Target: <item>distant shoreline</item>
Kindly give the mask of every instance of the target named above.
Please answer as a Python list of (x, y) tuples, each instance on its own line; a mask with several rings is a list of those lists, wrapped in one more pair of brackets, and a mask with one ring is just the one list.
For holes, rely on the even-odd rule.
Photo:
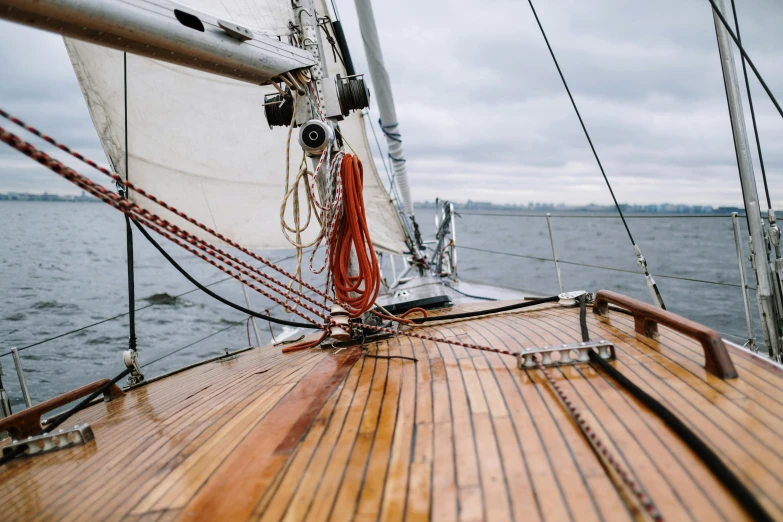
[[(590, 204), (579, 206), (571, 206), (563, 204), (541, 203), (535, 203), (512, 205), (500, 205), (487, 202), (475, 202), (470, 200), (465, 203), (452, 202), (455, 211), (459, 213), (479, 215), (499, 215), (540, 216), (549, 213), (555, 216), (606, 217), (607, 214), (617, 216), (617, 210), (614, 205), (606, 205)], [(641, 205), (621, 203), (619, 206), (624, 215), (630, 216), (665, 217), (686, 215), (691, 216), (730, 216), (733, 212), (745, 216), (745, 208), (733, 206), (721, 206), (677, 204), (666, 203)], [(417, 209), (434, 209), (435, 205), (431, 202), (416, 202), (413, 207)]]
[(79, 196), (64, 196), (52, 194), (38, 194), (16, 193), (0, 193), (0, 201), (21, 202), (65, 202), (72, 203), (77, 202), (92, 203), (99, 202), (101, 201), (97, 198), (83, 194)]

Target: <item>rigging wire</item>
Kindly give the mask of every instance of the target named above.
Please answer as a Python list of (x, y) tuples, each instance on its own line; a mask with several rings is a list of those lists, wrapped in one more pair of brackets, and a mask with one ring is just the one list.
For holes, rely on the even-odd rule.
[(713, 0), (708, 0), (712, 7), (713, 11), (718, 17), (737, 46), (742, 56), (750, 66), (756, 77), (780, 115), (783, 117), (783, 110), (777, 100), (764, 80), (753, 62), (745, 50), (741, 43), (728, 23), (720, 10)]
[[(487, 253), (540, 261), (550, 262), (554, 262), (554, 259), (497, 251), (477, 248), (461, 245), (457, 245), (458, 248)], [(709, 284), (731, 287), (742, 288), (740, 284), (729, 283), (691, 278), (680, 276), (657, 274), (657, 277), (662, 278)], [(559, 263), (604, 270), (640, 275), (638, 271), (613, 267), (608, 267), (558, 259)], [(751, 290), (755, 290), (755, 287), (747, 286)]]
[[(137, 218), (146, 222), (154, 231), (161, 227), (190, 242), (202, 250), (207, 249), (210, 255), (221, 254), (280, 286), (284, 284), (233, 256), (140, 207), (131, 201), (125, 200), (118, 202), (113, 194), (109, 194), (104, 188), (24, 141), (17, 136), (0, 127), (0, 135), (4, 142), (26, 155), (34, 159), (56, 173), (124, 213), (133, 212)], [(76, 158), (110, 178), (127, 190), (131, 190), (208, 233), (223, 242), (291, 279), (297, 279), (293, 275), (246, 248), (196, 220), (130, 182), (123, 179), (115, 173), (101, 166), (21, 120), (0, 109), (0, 116)], [(158, 231), (163, 235), (199, 257), (205, 258), (177, 240), (168, 236), (166, 232)], [(327, 299), (331, 297), (305, 282), (299, 281), (304, 286)], [(276, 288), (251, 276), (255, 280), (263, 284), (277, 293)], [(266, 293), (248, 283), (250, 287), (269, 297)], [(215, 265), (226, 273), (230, 273), (222, 267)]]
[(207, 339), (215, 336), (239, 325), (244, 324), (246, 320), (244, 319), (236, 322), (233, 322), (227, 326), (195, 341), (187, 344), (142, 365), (141, 368), (147, 367), (179, 352), (195, 345)]
[(318, 329), (322, 329), (322, 326), (316, 324), (295, 322), (276, 318), (254, 311), (232, 302), (213, 292), (199, 282), (177, 263), (149, 233), (141, 224), (134, 220), (133, 221), (136, 226), (150, 243), (186, 278), (206, 294), (234, 309), (238, 310), (248, 315), (283, 325), (301, 328)]
[(531, 0), (528, 1), (532, 12), (563, 84), (592, 151), (601, 173), (625, 228), (628, 236), (632, 244), (639, 268), (644, 273), (654, 301), (661, 308), (665, 310), (666, 308), (659, 290), (648, 269), (646, 260), (643, 256), (633, 237), (604, 169), (585, 124), (582, 118), (575, 101), (546, 34)]
[(531, 0), (527, 0), (530, 6), (534, 17), (546, 44), (555, 66), (566, 91), (596, 161), (618, 212), (631, 242), (634, 246), (636, 244), (611, 185), (609, 181), (594, 145), (569, 87), (543, 27)]
[[(134, 262), (133, 237), (131, 224), (129, 216), (125, 214), (126, 237), (127, 272), (128, 294), (129, 338), (129, 348), (135, 352), (137, 348), (137, 341), (135, 323), (135, 285)], [(128, 115), (127, 60), (127, 53), (123, 51), (123, 83), (124, 105), (124, 164), (126, 181), (129, 181)], [(119, 187), (122, 196), (127, 200), (129, 197), (128, 189)]]
[[(768, 209), (772, 209), (771, 199), (762, 152), (756, 118), (750, 86), (745, 57), (741, 56), (743, 74), (749, 105), (759, 161), (765, 193)], [(731, 0), (731, 5), (738, 41), (741, 41), (741, 37), (737, 13), (735, 4), (735, 0)]]

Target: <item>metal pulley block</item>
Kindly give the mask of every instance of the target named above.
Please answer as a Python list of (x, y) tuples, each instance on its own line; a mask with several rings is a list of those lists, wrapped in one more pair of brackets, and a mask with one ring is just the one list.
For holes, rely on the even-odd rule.
[(577, 305), (577, 298), (578, 298), (584, 295), (587, 303), (591, 303), (593, 300), (593, 294), (585, 291), (577, 291), (565, 292), (558, 295), (559, 301), (560, 306), (572, 307)]
[(520, 351), (517, 356), (517, 365), (519, 369), (532, 368), (537, 367), (534, 357), (538, 357), (543, 366), (557, 366), (586, 363), (590, 362), (588, 350), (596, 350), (599, 356), (605, 360), (612, 360), (616, 358), (614, 344), (606, 340), (595, 341), (566, 344), (555, 346), (536, 347), (526, 348)]
[(129, 386), (132, 386), (140, 383), (144, 380), (144, 376), (141, 372), (138, 363), (138, 356), (136, 350), (129, 349), (123, 352), (123, 360), (127, 368), (132, 369), (127, 381)]
[(299, 134), (299, 143), (303, 150), (309, 154), (314, 155), (319, 154), (327, 148), (330, 144), (334, 142), (335, 136), (333, 129), (325, 122), (318, 120), (311, 120), (301, 126)]

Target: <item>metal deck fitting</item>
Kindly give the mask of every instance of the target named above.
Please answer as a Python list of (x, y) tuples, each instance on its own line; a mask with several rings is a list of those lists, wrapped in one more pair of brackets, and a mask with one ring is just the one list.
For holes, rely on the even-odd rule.
[(9, 445), (3, 448), (3, 455), (9, 454), (19, 447), (25, 447), (23, 455), (27, 456), (54, 451), (73, 446), (84, 444), (94, 439), (94, 434), (89, 424), (85, 423), (73, 427), (68, 429), (60, 429), (54, 432), (31, 437), (21, 440), (15, 440)]
[(519, 369), (532, 368), (537, 367), (533, 357), (540, 354), (542, 366), (553, 366), (586, 363), (590, 362), (588, 351), (597, 347), (597, 353), (602, 359), (611, 360), (616, 359), (614, 344), (606, 340), (600, 340), (552, 346), (526, 348), (520, 351), (517, 356), (517, 365)]

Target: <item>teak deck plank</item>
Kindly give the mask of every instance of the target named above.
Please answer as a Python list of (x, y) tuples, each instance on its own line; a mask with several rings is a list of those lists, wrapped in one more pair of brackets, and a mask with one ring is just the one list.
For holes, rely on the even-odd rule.
[[(416, 359), (361, 358), (361, 348), (280, 353), (278, 348), (254, 349), (231, 361), (206, 363), (130, 391), (122, 398), (86, 409), (69, 422), (90, 422), (97, 440), (82, 446), (9, 463), (0, 470), (0, 502), (3, 520), (124, 520), (138, 522), (181, 520), (353, 520), (370, 521), (617, 520), (633, 518), (636, 507), (618, 490), (578, 428), (538, 370), (518, 370), (513, 357), (403, 336), (368, 342), (368, 354)], [(740, 378), (725, 381), (706, 373), (700, 345), (662, 326), (656, 340), (635, 334), (632, 317), (614, 311), (603, 317), (587, 315), (591, 336), (615, 342), (619, 359), (613, 365), (665, 405), (702, 437), (757, 496), (773, 517), (783, 519), (783, 370), (732, 347), (730, 352)], [(608, 376), (586, 364), (549, 370), (621, 463), (638, 480), (666, 518), (673, 520), (744, 520), (749, 516), (712, 474), (664, 424)], [(515, 352), (524, 347), (581, 341), (577, 310), (550, 304), (520, 311), (404, 327), (439, 338), (492, 346)], [(474, 303), (432, 312), (430, 316), (492, 308), (496, 303)]]

